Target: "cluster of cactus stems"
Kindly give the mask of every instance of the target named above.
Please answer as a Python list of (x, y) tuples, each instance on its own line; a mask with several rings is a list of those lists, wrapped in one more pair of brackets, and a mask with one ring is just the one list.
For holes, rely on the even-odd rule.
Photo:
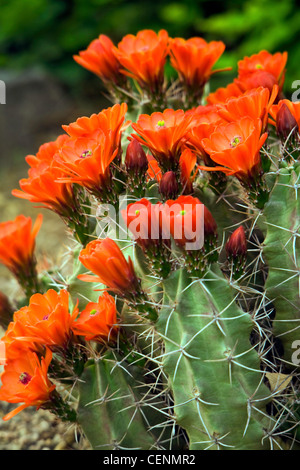
[[(30, 170), (13, 194), (56, 212), (65, 223), (71, 246), (62, 264), (40, 271), (34, 250), (35, 238), (42, 222), (39, 215), (35, 224), (25, 216), (0, 224), (0, 261), (14, 274), (25, 294), (12, 301), (0, 294), (1, 323), (7, 329), (1, 341), (5, 348), (0, 399), (20, 405), (3, 418), (9, 419), (28, 406), (49, 410), (81, 431), (96, 450), (283, 450), (299, 448), (300, 397), (298, 347), (300, 338), (299, 251), (300, 105), (285, 98), (283, 90), (287, 54), (263, 51), (239, 61), (237, 78), (224, 88), (209, 92), (209, 80), (226, 45), (220, 42), (207, 43), (203, 38), (170, 38), (167, 32), (146, 30), (126, 37), (116, 46), (102, 34), (74, 59), (101, 78), (113, 106), (63, 127), (65, 134), (39, 148), (38, 154), (25, 157)], [(163, 70), (168, 59), (179, 77), (170, 84)]]

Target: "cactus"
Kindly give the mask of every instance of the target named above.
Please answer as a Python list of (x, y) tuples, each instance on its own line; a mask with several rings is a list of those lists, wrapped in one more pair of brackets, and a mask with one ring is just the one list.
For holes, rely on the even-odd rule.
[[(76, 61), (100, 76), (114, 102), (113, 106), (63, 127), (65, 134), (40, 149), (36, 156), (26, 157), (30, 168), (27, 180), (20, 180), (21, 190), (13, 190), (14, 195), (42, 204), (62, 217), (73, 242), (62, 266), (35, 274), (37, 285), (30, 281), (35, 233), (31, 237), (31, 250), (27, 259), (17, 236), (9, 237), (3, 225), (0, 235), (0, 259), (20, 282), (26, 298), (14, 299), (15, 313), (3, 316), (6, 332), (2, 340), (6, 355), (0, 399), (23, 404), (3, 419), (8, 419), (27, 406), (42, 407), (79, 426), (94, 450), (270, 450), (299, 448), (299, 373), (297, 361), (293, 360), (299, 329), (299, 201), (297, 192), (299, 184), (299, 107), (281, 97), (287, 53), (276, 55), (277, 67), (272, 67), (274, 56), (264, 51), (240, 62), (238, 76), (232, 85), (208, 94), (208, 83), (215, 63), (226, 47), (221, 43), (206, 43), (201, 37), (186, 41), (168, 38), (166, 30), (158, 34), (148, 30), (126, 38), (116, 47), (104, 36), (99, 36), (97, 56), (91, 59), (89, 48), (76, 57)], [(179, 80), (169, 86), (164, 75), (164, 65), (168, 54)], [(138, 59), (125, 44), (137, 40)], [(272, 81), (271, 86), (261, 69), (265, 69)], [(42, 377), (44, 387), (36, 387)]]
[(164, 366), (168, 374), (174, 394), (175, 404), (174, 410), (178, 421), (188, 432), (191, 449), (220, 449), (225, 448), (254, 449), (256, 445), (258, 449), (264, 448), (262, 441), (271, 425), (270, 418), (262, 416), (270, 393), (262, 382), (258, 358), (249, 342), (252, 325), (249, 315), (235, 305), (235, 296), (228, 282), (220, 273), (210, 272), (201, 280), (193, 281), (187, 278), (185, 272), (180, 270), (168, 280), (164, 302), (167, 306), (161, 311), (158, 328), (165, 341), (165, 349)]
[(298, 339), (299, 317), (299, 298), (298, 259), (299, 249), (299, 206), (297, 195), (299, 172), (299, 166), (296, 162), (286, 168), (280, 168), (276, 176), (276, 181), (268, 203), (265, 208), (264, 217), (267, 230), (267, 234), (264, 241), (263, 256), (268, 267), (268, 275), (265, 287), (266, 296), (275, 309), (274, 328), (274, 336), (280, 340), (287, 370), (291, 367), (291, 360), (293, 352), (293, 343)]

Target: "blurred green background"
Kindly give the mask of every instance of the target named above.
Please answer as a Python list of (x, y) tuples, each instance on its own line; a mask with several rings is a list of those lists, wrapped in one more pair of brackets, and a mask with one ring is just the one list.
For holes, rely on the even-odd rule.
[[(220, 1), (190, 0), (181, 1), (123, 0), (0, 0), (0, 79), (6, 83), (6, 105), (0, 105), (0, 171), (1, 177), (0, 200), (0, 221), (9, 219), (21, 212), (35, 216), (37, 212), (29, 202), (16, 199), (10, 195), (11, 189), (18, 187), (18, 179), (27, 175), (27, 167), (24, 158), (28, 153), (36, 153), (41, 144), (54, 138), (62, 132), (61, 125), (71, 122), (81, 115), (89, 115), (111, 104), (103, 97), (103, 88), (99, 79), (76, 63), (72, 56), (82, 50), (101, 33), (109, 36), (117, 44), (126, 33), (137, 33), (140, 29), (150, 28), (157, 31), (163, 28), (173, 37), (184, 37), (201, 36), (208, 40), (223, 40), (226, 45), (226, 51), (218, 63), (218, 67), (232, 66), (232, 71), (214, 75), (211, 84), (212, 90), (219, 86), (224, 86), (236, 76), (237, 60), (264, 49), (274, 52), (287, 50), (289, 54), (285, 90), (287, 98), (293, 93), (292, 82), (300, 78), (300, 10), (296, 0), (277, 1), (273, 0)], [(48, 242), (56, 246), (55, 234), (59, 220), (55, 225), (56, 216), (47, 212), (45, 221)]]
[(219, 65), (229, 65), (236, 69), (236, 62), (244, 56), (255, 53), (262, 49), (266, 49), (272, 52), (287, 50), (289, 53), (287, 85), (299, 76), (300, 68), (299, 62), (300, 46), (300, 11), (296, 0), (278, 1), (274, 0), (220, 1), (190, 0), (180, 1), (126, 0), (31, 0), (27, 2), (23, 0), (1, 0), (0, 13), (0, 68), (16, 69), (21, 70), (32, 66), (44, 68), (74, 90), (81, 88), (85, 80), (89, 79), (88, 74), (73, 62), (72, 55), (85, 47), (101, 33), (109, 35), (115, 42), (121, 41), (122, 36), (146, 28), (158, 29), (165, 28), (172, 37), (181, 36), (187, 38), (194, 35), (201, 35), (207, 40), (223, 40), (228, 48)]

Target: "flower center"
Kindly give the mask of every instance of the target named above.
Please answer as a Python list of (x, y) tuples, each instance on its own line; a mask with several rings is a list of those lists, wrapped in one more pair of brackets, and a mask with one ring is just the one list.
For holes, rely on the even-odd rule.
[(48, 320), (49, 316), (50, 315), (45, 315), (42, 320)]
[(263, 68), (262, 64), (259, 63), (255, 65), (255, 68), (258, 69), (262, 69)]
[(99, 312), (95, 309), (92, 309), (90, 312), (90, 316), (93, 316), (97, 314)]
[(89, 156), (92, 156), (92, 152), (91, 150), (87, 150), (83, 152), (80, 156), (80, 158), (85, 158)]
[(231, 140), (230, 144), (231, 148), (233, 148), (237, 146), (237, 145), (241, 143), (242, 139), (242, 137), (240, 136), (236, 136)]
[(26, 385), (31, 381), (32, 377), (29, 373), (25, 372), (22, 372), (19, 377), (19, 381), (24, 385)]
[(140, 210), (136, 210), (135, 213), (136, 217), (137, 216), (140, 214)]
[(161, 120), (157, 122), (157, 125), (156, 125), (158, 129), (166, 127), (165, 122), (164, 120)]
[(186, 210), (181, 210), (180, 213), (180, 215), (185, 215), (186, 214)]

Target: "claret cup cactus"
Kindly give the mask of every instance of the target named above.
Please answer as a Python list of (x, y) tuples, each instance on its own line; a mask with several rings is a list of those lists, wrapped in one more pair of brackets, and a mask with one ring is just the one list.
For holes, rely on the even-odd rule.
[[(3, 368), (0, 399), (17, 405), (3, 418), (7, 420), (28, 406), (46, 409), (80, 429), (95, 450), (283, 450), (299, 448), (299, 375), (300, 313), (299, 290), (299, 149), (300, 103), (293, 103), (282, 94), (288, 54), (263, 51), (239, 61), (237, 78), (226, 87), (209, 92), (210, 75), (221, 71), (214, 67), (226, 46), (221, 42), (207, 42), (201, 38), (170, 38), (167, 32), (146, 30), (124, 37), (117, 46), (103, 34), (74, 58), (80, 65), (98, 75), (112, 101), (112, 106), (64, 126), (56, 141), (43, 144), (35, 155), (26, 156), (29, 172), (12, 194), (55, 212), (65, 223), (70, 245), (64, 265), (39, 270), (33, 246), (42, 220), (39, 215), (34, 225), (24, 216), (0, 224), (0, 260), (18, 281), (25, 294), (16, 299), (0, 296), (1, 317), (6, 329), (1, 345)], [(171, 83), (164, 70), (167, 59), (178, 78)]]

